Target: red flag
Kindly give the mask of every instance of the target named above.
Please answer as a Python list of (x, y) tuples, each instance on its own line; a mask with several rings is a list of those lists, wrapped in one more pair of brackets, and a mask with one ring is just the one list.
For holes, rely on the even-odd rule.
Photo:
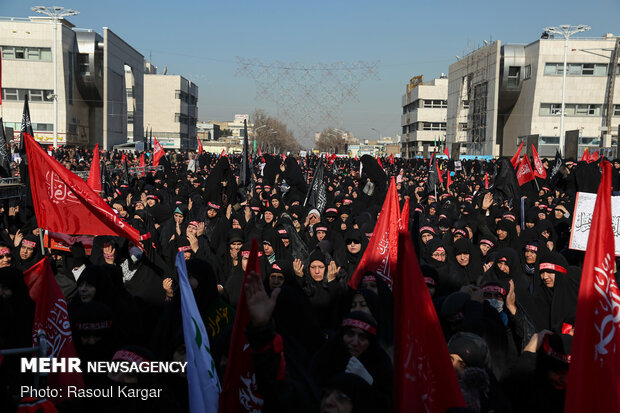
[(223, 149), (218, 158), (226, 155), (226, 151), (227, 150)]
[(431, 157), (429, 163), (429, 167), (432, 166), (435, 154), (434, 151), (431, 155)]
[(261, 148), (259, 148), (258, 155), (260, 157), (262, 157), (262, 153)]
[(450, 158), (450, 156), (448, 148), (447, 147), (443, 149), (445, 150), (443, 151), (444, 153), (448, 158), (449, 160)]
[(583, 154), (580, 160), (589, 162), (590, 158), (589, 150), (587, 149), (586, 149)]
[[(37, 332), (41, 330), (45, 331), (45, 336), (49, 346), (48, 355), (53, 358), (78, 358), (72, 338), (69, 318), (66, 301), (54, 277), (48, 256), (24, 272), (24, 280), (28, 288), (30, 297), (35, 303), (35, 315), (33, 329), (33, 339), (36, 345)], [(67, 386), (76, 386), (84, 389), (84, 383), (81, 373), (73, 372), (71, 373), (51, 373), (48, 377), (48, 385), (52, 388), (65, 390), (59, 392), (62, 396), (54, 402), (67, 398)]]
[(283, 162), (286, 161), (287, 157), (286, 154), (283, 153), (282, 156)]
[(99, 149), (98, 144), (96, 144), (93, 153), (93, 158), (90, 171), (87, 182), (88, 186), (94, 191), (98, 193), (102, 193), (102, 190), (100, 164)]
[(465, 404), (433, 303), (425, 283), (409, 232), (400, 231), (398, 250), (399, 261), (398, 270), (394, 275), (394, 390), (393, 394), (394, 412), (419, 412), (442, 413), (453, 407), (465, 407)]
[(528, 157), (524, 155), (521, 160), (518, 166), (517, 172), (516, 174), (518, 182), (520, 186), (524, 185), (526, 183), (535, 179), (535, 177), (530, 164)]
[(534, 173), (535, 177), (538, 177), (544, 179), (547, 177), (547, 172), (543, 166), (538, 154), (533, 144), (532, 145), (534, 168), (535, 166)]
[(488, 189), (489, 185), (488, 174), (488, 172), (485, 172), (485, 189)]
[(139, 167), (142, 171), (142, 176), (145, 176), (145, 167), (146, 169), (145, 157), (144, 153), (141, 153), (140, 156), (139, 163)]
[(359, 161), (357, 154), (355, 157), (355, 161)]
[(601, 164), (602, 176), (593, 213), (580, 286), (575, 323), (575, 333), (573, 339), (565, 405), (565, 413), (590, 412), (620, 412), (620, 393), (617, 388), (620, 381), (620, 318), (617, 311), (620, 306), (620, 292), (614, 278), (615, 248), (611, 209), (612, 168), (609, 162), (605, 161)]
[(124, 153), (122, 153), (121, 164), (124, 164), (126, 161), (126, 154)]
[(380, 167), (383, 168), (382, 163), (378, 155), (376, 155), (376, 160)]
[(200, 139), (199, 138), (197, 139), (198, 145), (198, 152), (201, 156), (202, 155), (204, 151), (202, 143)]
[(598, 151), (595, 151), (594, 153), (590, 155), (590, 160), (589, 158), (588, 163), (592, 163), (597, 161), (598, 160), (600, 156), (599, 157)]
[(50, 231), (71, 234), (94, 235), (107, 235), (120, 236), (128, 239), (138, 246), (140, 245), (140, 236), (139, 232), (121, 219), (104, 200), (97, 195), (83, 180), (68, 170), (56, 160), (48, 155), (34, 140), (30, 135), (24, 134), (28, 159), (28, 167), (35, 213), (39, 227)]
[(389, 158), (390, 165), (394, 165), (395, 161), (394, 156), (392, 153)]
[(438, 165), (436, 159), (435, 162), (435, 167), (437, 171), (438, 177), (441, 185), (442, 184), (443, 186), (443, 179), (442, 174), (443, 172), (439, 170)]
[(330, 165), (334, 163), (334, 162), (337, 157), (336, 153), (333, 153), (328, 159)]
[[(228, 358), (228, 362), (220, 395), (219, 412), (225, 413), (232, 412), (260, 412), (264, 401), (258, 390), (256, 382), (250, 348), (245, 333), (246, 326), (250, 322), (250, 317), (245, 296), (245, 286), (248, 275), (252, 270), (260, 274), (260, 267), (258, 257), (258, 243), (254, 237), (252, 244), (242, 286), (234, 324)], [(245, 394), (244, 403), (242, 405), (240, 394)]]
[(407, 198), (404, 203), (403, 208), (400, 215), (400, 224), (399, 229), (401, 230), (408, 231), (409, 225), (409, 217), (410, 209), (409, 198)]
[(163, 148), (156, 138), (154, 138), (153, 155), (153, 166), (158, 166), (159, 164), (160, 159), (165, 155), (165, 152)]
[(396, 269), (398, 250), (398, 232), (400, 211), (399, 207), (395, 181), (392, 176), (391, 181), (379, 218), (364, 254), (349, 282), (350, 287), (357, 290), (361, 278), (365, 273), (369, 271), (380, 276), (390, 289), (392, 288), (392, 278)]
[(452, 182), (451, 175), (449, 170), (447, 170), (447, 189), (449, 189), (452, 184)]
[(522, 141), (517, 151), (513, 156), (510, 161), (514, 169), (517, 169), (517, 167), (519, 164), (519, 159), (521, 151), (525, 141)]

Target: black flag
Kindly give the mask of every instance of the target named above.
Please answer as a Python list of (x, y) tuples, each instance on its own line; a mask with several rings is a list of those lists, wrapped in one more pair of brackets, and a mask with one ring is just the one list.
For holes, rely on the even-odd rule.
[(247, 192), (251, 189), (252, 179), (252, 174), (251, 165), (249, 157), (249, 146), (248, 139), (247, 120), (244, 120), (244, 131), (243, 154), (242, 162), (239, 177), (239, 190), (241, 194), (243, 199), (245, 200)]
[(554, 188), (557, 184), (562, 175), (560, 172), (563, 163), (561, 155), (559, 151), (556, 151), (555, 162), (551, 168), (548, 180), (548, 184), (550, 188)]
[(438, 173), (439, 173), (436, 167), (436, 161), (433, 159), (431, 159), (431, 164), (429, 168), (429, 173), (427, 186), (427, 190), (429, 194), (435, 192), (436, 188), (436, 187), (439, 183), (439, 177)]
[(5, 132), (2, 120), (0, 116), (0, 175), (3, 177), (11, 177), (10, 165), (10, 161), (11, 161), (6, 139)]
[(28, 96), (26, 93), (25, 97), (23, 111), (21, 126), (20, 140), (19, 149), (22, 158), (25, 158), (25, 154), (26, 152), (24, 144), (24, 138), (23, 136), (25, 132), (34, 138), (34, 133), (32, 127), (29, 109), (28, 100)]
[(327, 192), (324, 181), (324, 165), (322, 159), (320, 159), (319, 164), (315, 170), (311, 185), (306, 196), (304, 206), (309, 205), (318, 210), (321, 215), (323, 214), (327, 201)]

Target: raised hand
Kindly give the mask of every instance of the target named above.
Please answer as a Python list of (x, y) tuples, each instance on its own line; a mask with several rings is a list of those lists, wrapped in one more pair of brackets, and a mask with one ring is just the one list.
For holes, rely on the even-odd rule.
[(304, 266), (301, 260), (301, 259), (298, 258), (293, 261), (293, 267), (295, 274), (299, 277), (303, 277), (303, 272)]
[(269, 323), (275, 307), (278, 296), (280, 292), (280, 288), (274, 289), (270, 298), (267, 294), (262, 281), (260, 275), (253, 271), (248, 276), (244, 287), (245, 291), (246, 301), (252, 324), (257, 327), (265, 325)]

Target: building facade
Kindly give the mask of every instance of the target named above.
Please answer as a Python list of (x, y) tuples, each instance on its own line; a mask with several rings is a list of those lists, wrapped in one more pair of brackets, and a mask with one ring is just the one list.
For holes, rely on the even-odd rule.
[(197, 146), (197, 120), (198, 86), (181, 76), (175, 75), (144, 74), (144, 124), (147, 129), (153, 131), (153, 135), (165, 149), (184, 149), (195, 150)]
[(401, 116), (402, 138), (401, 153), (403, 157), (411, 157), (438, 150), (445, 140), (446, 134), (447, 109), (448, 101), (448, 77), (442, 74), (442, 77), (428, 82), (422, 82), (422, 76), (414, 77), (407, 86), (407, 92), (402, 97), (402, 105), (403, 111)]
[[(52, 19), (45, 17), (25, 18), (0, 18), (0, 47), (2, 51), (2, 76), (3, 118), (6, 126), (15, 129), (14, 138), (19, 136), (24, 100), (28, 95), (31, 119), (36, 140), (43, 144), (53, 144), (54, 106), (54, 63), (57, 67), (57, 86), (56, 97), (58, 104), (57, 131), (57, 142), (61, 145), (76, 145), (92, 147), (98, 142), (102, 148), (109, 149), (115, 145), (126, 142), (128, 135), (143, 137), (142, 110), (144, 57), (105, 26), (101, 35), (91, 30), (77, 29), (68, 21), (63, 19), (56, 25)], [(129, 81), (135, 99), (128, 101), (126, 95)], [(128, 115), (133, 111), (134, 121), (129, 128)], [(56, 28), (57, 40), (54, 45), (54, 32)], [(53, 56), (57, 47), (57, 61)]]
[[(549, 37), (540, 39), (526, 45), (502, 44), (498, 41), (477, 50), (450, 65), (448, 90), (447, 143), (460, 143), (462, 152), (475, 155), (512, 156), (521, 142), (528, 136), (537, 135), (540, 156), (553, 156), (559, 144), (563, 62), (564, 58), (564, 39)], [(618, 63), (616, 36), (608, 34), (600, 38), (571, 38), (568, 43), (564, 131), (579, 130), (579, 155), (587, 148), (607, 147), (617, 144), (620, 119), (620, 69)]]

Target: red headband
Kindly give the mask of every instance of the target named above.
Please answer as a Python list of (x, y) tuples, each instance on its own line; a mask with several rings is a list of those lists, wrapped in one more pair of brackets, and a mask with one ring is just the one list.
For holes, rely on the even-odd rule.
[(278, 270), (282, 271), (282, 270), (277, 264), (273, 264), (272, 266), (272, 270)]
[(555, 351), (551, 346), (549, 342), (549, 337), (548, 335), (544, 337), (543, 346), (543, 351), (550, 357), (558, 361), (568, 364), (570, 364), (571, 360), (571, 355), (569, 354), (561, 354)]
[(347, 205), (352, 203), (354, 201), (349, 199), (344, 199), (343, 202), (344, 205)]
[(376, 281), (376, 277), (373, 275), (367, 275), (362, 278), (361, 282), (367, 282)]
[(330, 208), (325, 211), (326, 213), (333, 212), (338, 213), (338, 210), (335, 208)]
[(220, 206), (211, 202), (208, 202), (208, 206), (214, 209), (219, 210), (220, 208)]
[(11, 253), (10, 249), (6, 247), (1, 247), (0, 250), (0, 254), (2, 255), (6, 255)]
[(75, 325), (77, 329), (82, 331), (86, 330), (93, 331), (101, 330), (110, 328), (112, 324), (112, 320), (106, 320), (108, 321), (92, 322), (76, 323)]
[(467, 234), (465, 230), (461, 229), (458, 229), (453, 232), (456, 234), (460, 234), (464, 236), (465, 237), (467, 237)]
[(504, 296), (508, 295), (507, 294), (505, 289), (499, 286), (493, 285), (488, 285), (483, 287), (483, 292), (493, 292), (502, 294)]
[(185, 252), (191, 250), (191, 246), (187, 245), (188, 246), (183, 246), (178, 248), (178, 251), (181, 252)]
[(30, 248), (34, 248), (36, 247), (36, 243), (35, 242), (24, 239), (22, 241), (22, 245)]
[(429, 277), (424, 277), (424, 279), (425, 283), (430, 285), (435, 286), (436, 284), (435, 280), (433, 278)]
[(285, 229), (281, 229), (277, 231), (279, 232), (278, 233), (281, 235), (288, 235), (287, 231)]
[(490, 247), (494, 247), (493, 241), (492, 243), (491, 241), (486, 239), (482, 239), (481, 241), (480, 239), (480, 243), (489, 245)]
[(502, 217), (508, 219), (509, 219), (513, 221), (517, 219), (516, 218), (514, 215), (510, 214), (506, 214)]
[(255, 211), (259, 211), (262, 209), (259, 207), (251, 207), (251, 210)]
[(533, 245), (526, 245), (526, 250), (533, 251), (533, 252), (537, 252), (537, 246)]
[(444, 252), (446, 251), (445, 248), (440, 246), (441, 247), (439, 247), (434, 251), (432, 252), (434, 253), (439, 251), (440, 252)]
[(197, 221), (191, 221), (190, 220), (189, 225), (195, 226), (197, 229), (199, 225), (199, 222)]
[(567, 270), (563, 267), (556, 264), (548, 263), (541, 263), (539, 267), (540, 270), (550, 270), (558, 272), (562, 274), (566, 274)]
[(376, 328), (369, 324), (363, 321), (355, 319), (347, 318), (345, 319), (344, 319), (342, 323), (342, 327), (351, 327), (358, 328), (371, 334), (376, 335)]
[(328, 231), (327, 227), (318, 227), (314, 230), (318, 231), (322, 231), (326, 232)]
[(425, 231), (432, 232), (430, 233), (435, 234), (435, 232), (433, 228), (429, 226), (424, 226), (420, 228), (420, 233), (424, 232)]
[(127, 350), (118, 350), (114, 355), (112, 359), (113, 361), (120, 360), (137, 363), (140, 364), (144, 363), (149, 362), (149, 360), (131, 351)]
[[(250, 254), (250, 253), (249, 249), (248, 251), (241, 251), (241, 256), (244, 258), (249, 258)], [(262, 257), (263, 255), (263, 253), (259, 251), (258, 253), (258, 257)]]

